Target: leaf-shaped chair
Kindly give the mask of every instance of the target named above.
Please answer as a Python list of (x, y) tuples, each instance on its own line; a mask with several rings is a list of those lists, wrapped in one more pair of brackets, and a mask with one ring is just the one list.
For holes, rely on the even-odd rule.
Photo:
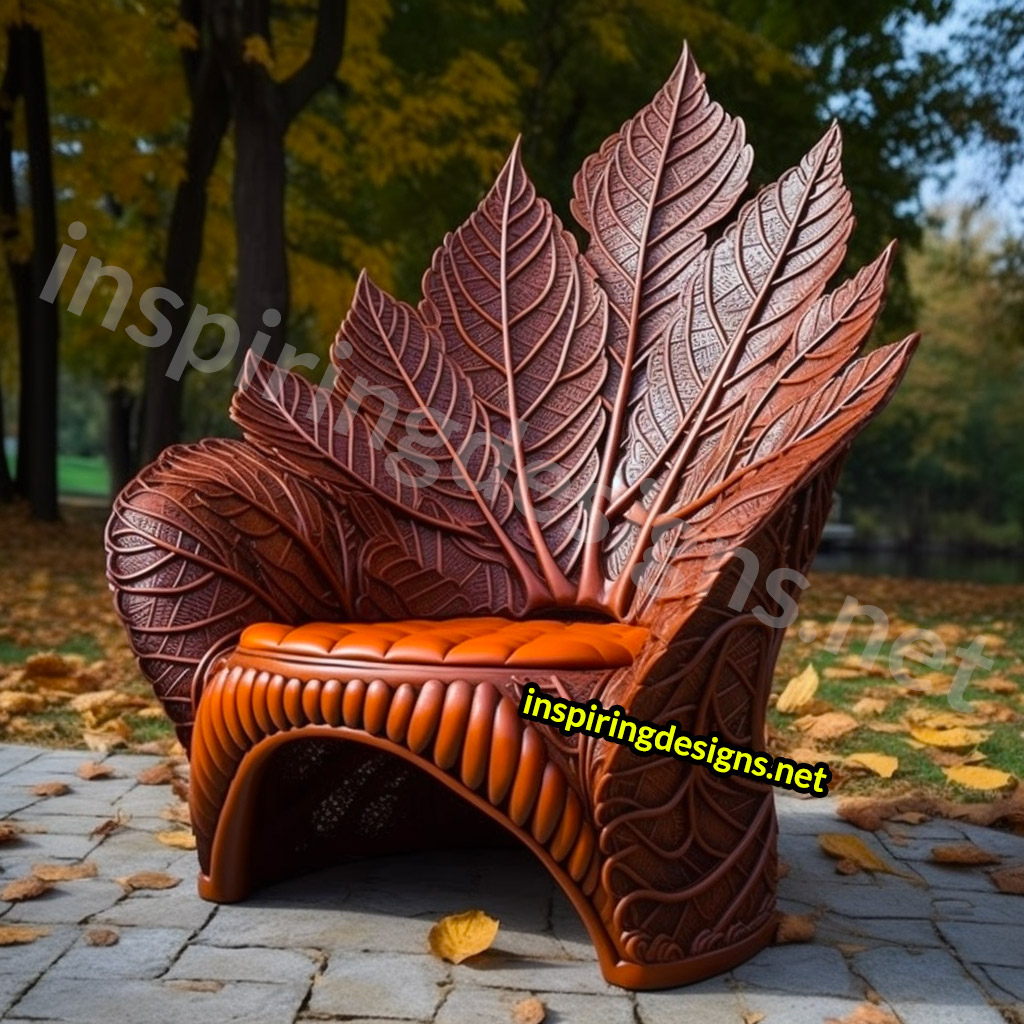
[(773, 930), (777, 828), (769, 786), (586, 737), (572, 739), (519, 718), (516, 705), (525, 682), (574, 699), (621, 705), (632, 716), (760, 748), (772, 673), (783, 631), (772, 622), (797, 595), (820, 536), (840, 462), (854, 435), (891, 397), (917, 339), (857, 355), (880, 310), (891, 251), (827, 294), (854, 220), (840, 169), (841, 134), (834, 125), (796, 168), (740, 206), (752, 160), (742, 124), (710, 101), (692, 57), (686, 52), (657, 97), (585, 162), (576, 179), (573, 213), (590, 238), (584, 254), (528, 180), (516, 147), (481, 206), (435, 252), (417, 308), (394, 300), (363, 276), (331, 354), (337, 380), (328, 388), (251, 358), (231, 411), (245, 438), (170, 448), (118, 497), (107, 532), (109, 578), (136, 654), (191, 752), (191, 804), (204, 897), (235, 901), (265, 880), (339, 858), (415, 848), (441, 840), (479, 843), (497, 823), (533, 851), (564, 889), (589, 929), (607, 980), (638, 989), (682, 984), (731, 967), (767, 943)]

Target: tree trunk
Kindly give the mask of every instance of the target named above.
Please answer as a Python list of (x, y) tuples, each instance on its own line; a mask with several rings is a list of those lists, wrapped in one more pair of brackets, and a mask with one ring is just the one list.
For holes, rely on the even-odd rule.
[(132, 430), (135, 397), (128, 388), (118, 385), (109, 389), (107, 396), (107, 458), (110, 475), (111, 497), (115, 497), (134, 475), (136, 468), (133, 455)]
[(217, 159), (228, 122), (228, 97), (223, 71), (208, 51), (201, 59), (192, 88), (192, 111), (186, 147), (185, 176), (177, 188), (169, 225), (163, 277), (163, 284), (183, 301), (179, 309), (162, 306), (171, 326), (170, 339), (161, 346), (147, 350), (140, 447), (141, 462), (147, 463), (155, 459), (162, 449), (180, 440), (184, 378), (180, 380), (167, 376), (170, 362), (190, 316), (198, 267), (201, 256), (207, 204), (207, 185)]
[[(56, 212), (43, 40), (39, 30), (29, 25), (21, 25), (17, 28), (25, 103), (27, 146), (31, 185), (33, 233), (31, 320), (28, 391), (22, 395), (22, 403), (27, 406), (26, 424), (31, 454), (27, 467), (27, 494), (33, 518), (55, 520), (59, 517), (57, 495), (57, 386), (59, 331), (57, 304), (40, 300), (39, 293), (56, 259)], [(20, 436), (19, 445), (27, 439)]]
[[(3, 243), (12, 286), (18, 335), (19, 355), (19, 372), (22, 372), (23, 358), (28, 346), (30, 284), (30, 265), (17, 257), (16, 244), (20, 239), (20, 229), (14, 181), (12, 121), (15, 101), (21, 94), (19, 55), (13, 28), (9, 28), (6, 71), (0, 88), (4, 101), (0, 106), (0, 215), (2, 222), (0, 233)], [(0, 500), (7, 502), (13, 498), (17, 490), (9, 469), (3, 445), (6, 434), (6, 424), (0, 396)], [(21, 450), (19, 445), (19, 467), (21, 464)]]
[[(236, 163), (234, 182), (234, 212), (237, 246), (236, 315), (240, 330), (240, 343), (237, 358), (239, 366), (259, 330), (271, 336), (263, 353), (265, 358), (276, 361), (283, 347), (287, 329), (290, 299), (285, 230), (285, 125), (277, 86), (260, 66), (242, 67), (236, 74), (234, 107)], [(264, 321), (265, 310), (275, 310), (280, 316), (279, 322), (272, 314)]]

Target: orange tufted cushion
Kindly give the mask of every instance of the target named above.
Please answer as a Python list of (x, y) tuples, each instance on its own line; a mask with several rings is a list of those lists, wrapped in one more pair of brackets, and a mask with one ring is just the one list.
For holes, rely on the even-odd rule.
[(331, 657), (352, 661), (381, 661), (400, 664), (449, 665), (493, 667), (589, 669), (621, 667), (631, 663), (647, 639), (647, 629), (614, 623), (568, 622), (547, 620), (517, 621), (492, 617), (442, 620), (412, 620), (384, 623), (312, 623), (297, 627), (266, 623), (252, 625), (243, 632), (239, 646), (250, 651), (274, 652), (281, 655)]

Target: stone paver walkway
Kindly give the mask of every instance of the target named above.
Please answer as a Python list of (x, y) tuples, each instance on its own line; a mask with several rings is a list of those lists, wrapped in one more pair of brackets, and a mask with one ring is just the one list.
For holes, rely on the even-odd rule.
[[(1024, 861), (1024, 839), (940, 820), (898, 828), (906, 837), (856, 832), (877, 852), (921, 880), (922, 885), (883, 875), (838, 876), (815, 840), (820, 831), (856, 831), (837, 818), (831, 802), (780, 797), (781, 853), (791, 870), (781, 884), (783, 911), (819, 914), (814, 942), (772, 947), (729, 975), (672, 992), (628, 993), (603, 983), (585, 933), (565, 900), (530, 856), (511, 852), (406, 857), (352, 865), (274, 887), (241, 905), (219, 907), (202, 902), (194, 892), (195, 854), (161, 846), (151, 834), (169, 825), (158, 815), (171, 799), (168, 786), (139, 786), (136, 774), (158, 759), (124, 755), (108, 756), (117, 778), (82, 782), (74, 773), (88, 754), (0, 745), (0, 816), (47, 828), (0, 846), (0, 887), (40, 862), (93, 860), (99, 876), (60, 884), (39, 899), (0, 905), (0, 925), (22, 922), (47, 926), (50, 933), (30, 944), (0, 947), (0, 1016), (9, 1021), (140, 1024), (432, 1021), (438, 1024), (509, 1023), (512, 1003), (534, 992), (548, 1007), (548, 1021), (612, 1024), (746, 1024), (816, 1024), (846, 1017), (869, 998), (904, 1024), (1000, 1024), (1024, 1022), (1024, 897), (999, 894), (982, 869), (942, 867), (925, 862), (932, 845), (968, 838), (1012, 863)], [(470, 962), (452, 967), (426, 953), (426, 933), (438, 916), (472, 907), (483, 908), (502, 921), (495, 948)], [(125, 892), (113, 879), (143, 870), (168, 872), (186, 880), (173, 890)], [(91, 829), (118, 811), (131, 816), (127, 827), (103, 839), (88, 837)], [(121, 940), (108, 948), (88, 946), (82, 936), (95, 925), (115, 929)], [(72, 787), (67, 795), (42, 799), (31, 794), (34, 784), (57, 780)]]

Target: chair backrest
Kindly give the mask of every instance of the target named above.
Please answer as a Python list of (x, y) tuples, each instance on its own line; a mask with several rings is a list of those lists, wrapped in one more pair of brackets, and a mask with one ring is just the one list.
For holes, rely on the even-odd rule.
[(440, 616), (471, 611), (525, 616), (572, 610), (628, 621), (643, 620), (657, 601), (677, 595), (731, 546), (741, 545), (843, 448), (893, 393), (917, 338), (856, 356), (880, 311), (893, 248), (828, 294), (824, 288), (840, 266), (854, 218), (840, 168), (841, 138), (834, 124), (796, 167), (734, 211), (747, 187), (752, 158), (742, 123), (710, 100), (692, 55), (686, 49), (668, 81), (649, 104), (587, 159), (575, 180), (574, 216), (590, 238), (584, 253), (529, 181), (517, 143), (491, 190), (463, 225), (444, 239), (424, 277), (418, 306), (397, 301), (363, 275), (331, 353), (338, 380), (329, 392), (253, 358), (231, 411), (248, 440), (343, 495), (366, 542), (360, 556), (367, 580), (406, 614)]

